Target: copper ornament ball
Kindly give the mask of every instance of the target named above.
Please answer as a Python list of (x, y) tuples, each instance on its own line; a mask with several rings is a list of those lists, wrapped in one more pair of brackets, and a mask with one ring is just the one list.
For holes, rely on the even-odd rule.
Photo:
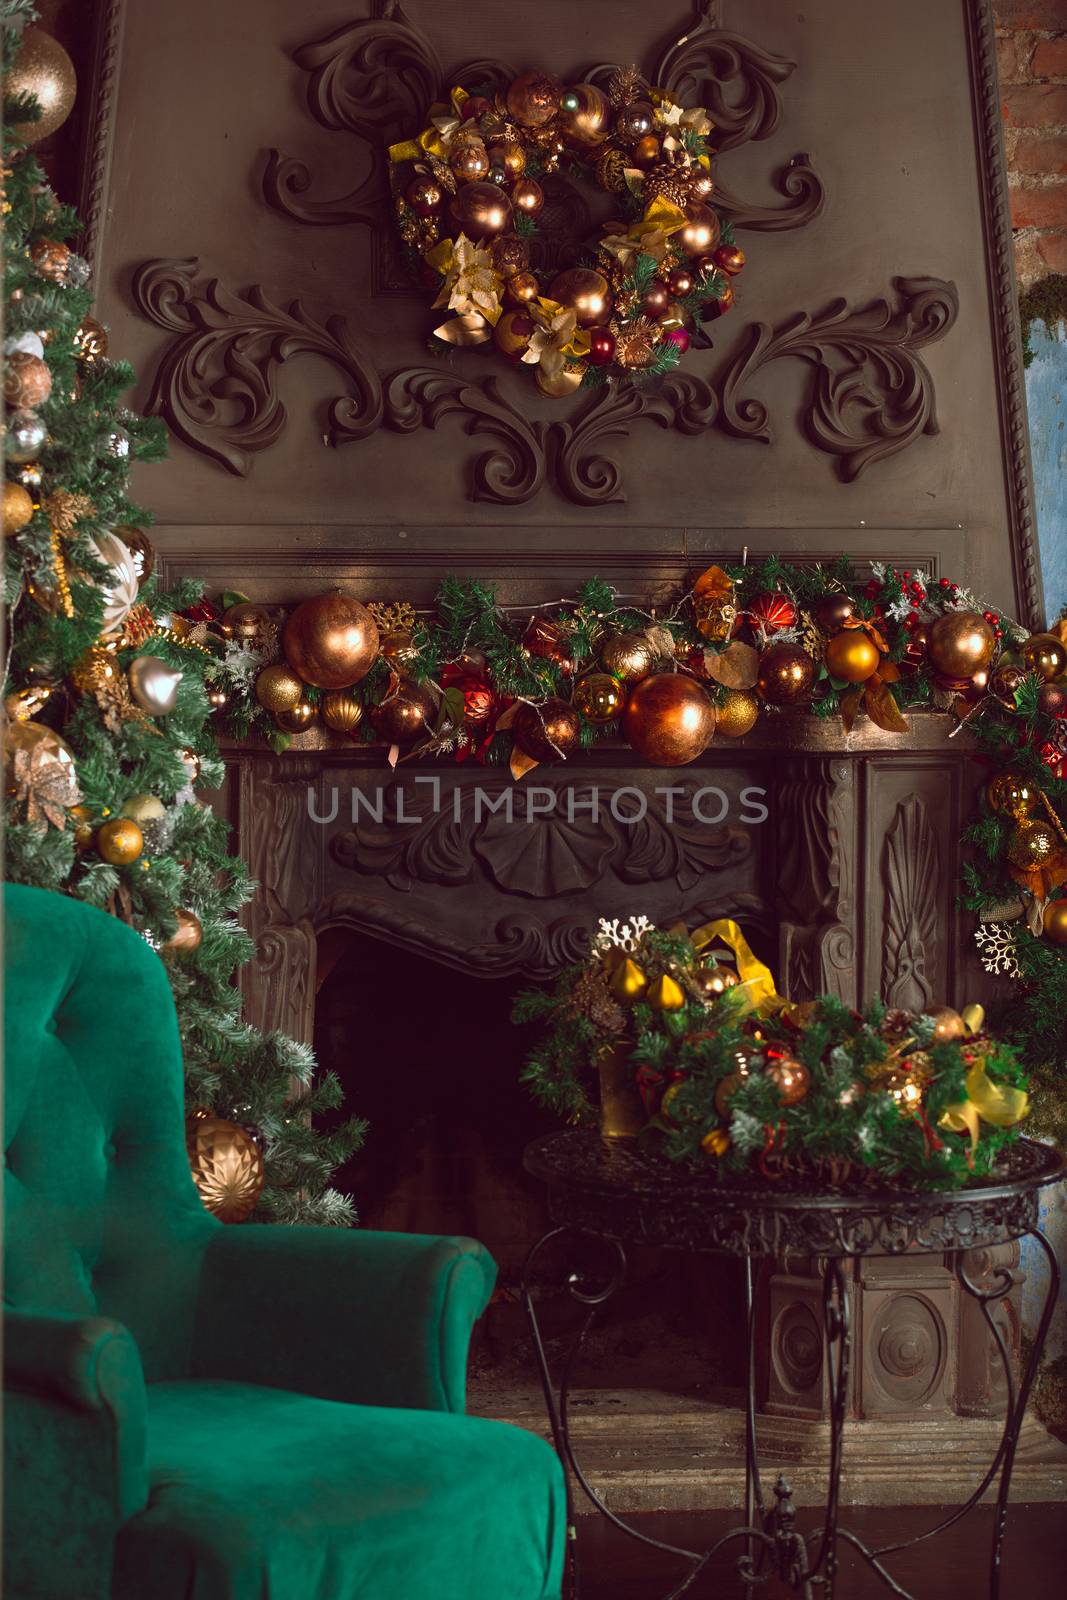
[(47, 401), (52, 391), (52, 377), (50, 369), (42, 358), (26, 351), (15, 351), (6, 357), (4, 365), (4, 383), (3, 387), (5, 406), (11, 410), (34, 410)]
[(810, 1088), (811, 1078), (808, 1068), (791, 1056), (784, 1054), (768, 1063), (765, 1074), (775, 1086), (778, 1092), (780, 1102), (783, 1107), (790, 1107), (799, 1103), (806, 1098)]
[(521, 143), (511, 140), (506, 140), (491, 147), (491, 158), (500, 160), (510, 177), (515, 178), (521, 176), (525, 170), (526, 160), (526, 155), (524, 147)]
[(735, 245), (720, 244), (714, 251), (714, 261), (719, 270), (731, 276), (737, 275), (743, 270), (746, 260), (744, 251), (739, 247)]
[(1050, 633), (1034, 634), (1023, 643), (1020, 653), (1027, 671), (1035, 673), (1046, 681), (1059, 677), (1067, 668), (1067, 646), (1057, 635)]
[(566, 137), (578, 144), (594, 146), (603, 142), (609, 135), (611, 119), (611, 106), (607, 95), (594, 84), (582, 82), (566, 89), (562, 97), (559, 125)]
[(607, 672), (624, 684), (631, 684), (648, 676), (656, 662), (656, 652), (650, 641), (640, 633), (620, 632), (609, 635), (601, 647), (601, 662)]
[(566, 759), (578, 748), (580, 732), (580, 717), (575, 707), (559, 698), (552, 697), (539, 704), (524, 703), (520, 705), (512, 724), (512, 731), (515, 742), (524, 753), (540, 763), (549, 763)]
[(66, 277), (71, 254), (70, 247), (63, 242), (47, 239), (37, 239), (31, 247), (30, 254), (34, 265), (40, 275), (56, 282), (63, 282)]
[(719, 735), (731, 738), (744, 737), (758, 721), (759, 703), (755, 694), (748, 690), (728, 689), (718, 704), (716, 730)]
[(819, 627), (828, 634), (836, 634), (855, 614), (855, 603), (846, 593), (832, 593), (821, 598), (813, 608), (813, 615)]
[(575, 310), (579, 327), (588, 328), (606, 323), (612, 308), (612, 298), (607, 278), (597, 270), (585, 268), (570, 268), (556, 275), (549, 286), (549, 297), (563, 306)]
[(640, 306), (641, 311), (647, 316), (654, 319), (661, 317), (666, 311), (671, 301), (671, 295), (669, 287), (666, 281), (660, 278), (653, 278), (641, 299)]
[(412, 210), (424, 217), (435, 215), (443, 207), (446, 197), (446, 190), (433, 176), (420, 174), (414, 178), (405, 191), (405, 197)]
[(518, 234), (508, 233), (494, 239), (490, 247), (490, 252), (495, 269), (506, 279), (529, 268), (530, 254), (528, 245)]
[(459, 187), (450, 204), (449, 214), (454, 227), (473, 241), (481, 241), (510, 230), (513, 220), (513, 209), (510, 196), (497, 185), (487, 182), (471, 182)]
[(800, 646), (787, 643), (779, 643), (769, 647), (759, 658), (757, 687), (764, 700), (773, 705), (784, 706), (802, 703), (810, 697), (815, 678), (815, 662)]
[(517, 307), (527, 306), (539, 297), (540, 291), (539, 281), (533, 272), (521, 269), (505, 279), (505, 298), (508, 304)]
[(317, 720), (317, 711), (315, 705), (302, 696), (295, 704), (276, 713), (275, 720), (277, 727), (287, 733), (297, 735), (308, 731)]
[(380, 635), (379, 646), (381, 656), (401, 673), (412, 667), (418, 658), (418, 651), (412, 632), (405, 628), (395, 628)]
[(715, 249), (721, 235), (721, 226), (716, 212), (702, 202), (693, 202), (684, 207), (687, 220), (686, 226), (673, 235), (673, 239), (688, 256), (701, 256)]
[(1047, 903), (1044, 910), (1042, 920), (1044, 936), (1057, 945), (1067, 944), (1067, 898), (1061, 898)]
[(1037, 699), (1038, 708), (1043, 714), (1058, 718), (1067, 713), (1067, 691), (1062, 684), (1051, 682), (1044, 682), (1038, 692)]
[(371, 721), (377, 734), (386, 744), (408, 745), (431, 731), (435, 708), (434, 698), (426, 687), (411, 680), (403, 680), (396, 690), (370, 712)]
[(851, 683), (867, 682), (877, 670), (881, 659), (881, 653), (867, 633), (861, 628), (844, 629), (827, 640), (825, 648), (825, 657), (827, 668), (832, 677)]
[(633, 147), (633, 160), (635, 165), (642, 168), (647, 168), (655, 165), (659, 158), (661, 149), (660, 140), (654, 135), (650, 134), (636, 141)]
[(572, 700), (581, 715), (593, 723), (602, 724), (615, 720), (621, 715), (625, 701), (625, 692), (616, 678), (605, 672), (588, 674), (575, 685)]
[(993, 628), (979, 613), (971, 611), (951, 611), (941, 616), (931, 625), (927, 645), (927, 656), (934, 669), (952, 678), (969, 678), (978, 670), (989, 665), (996, 646), (996, 640)]
[(662, 674), (641, 679), (632, 689), (623, 717), (623, 732), (637, 754), (654, 765), (670, 767), (684, 765), (698, 758), (713, 738), (716, 722), (715, 709), (708, 695), (698, 682), (682, 674)]
[(652, 105), (646, 101), (635, 101), (619, 108), (615, 119), (614, 132), (617, 139), (624, 143), (635, 143), (650, 135), (654, 124), (654, 113)]
[(460, 184), (475, 182), (486, 178), (490, 171), (490, 157), (482, 139), (474, 134), (465, 135), (458, 133), (453, 137), (448, 154), (448, 166)]
[(196, 914), (189, 910), (179, 908), (174, 913), (177, 924), (176, 932), (162, 945), (163, 950), (180, 955), (192, 954), (201, 945), (203, 933), (202, 925)]
[(516, 180), (511, 187), (511, 201), (516, 211), (532, 217), (540, 213), (544, 205), (544, 192), (540, 184), (535, 179), (523, 176)]
[(325, 689), (343, 688), (360, 681), (370, 669), (378, 653), (379, 639), (378, 628), (366, 607), (352, 597), (332, 591), (308, 600), (299, 605), (286, 622), (282, 640), (284, 653), (289, 664), (304, 682)]
[(953, 1008), (946, 1006), (930, 1007), (926, 1013), (934, 1020), (933, 1036), (935, 1041), (940, 1043), (951, 1042), (964, 1037), (966, 1033), (966, 1026), (960, 1013)]
[(668, 275), (667, 284), (671, 295), (679, 299), (684, 299), (692, 293), (695, 283), (694, 272), (689, 267), (673, 269)]
[(521, 75), (512, 82), (507, 91), (506, 102), (509, 113), (517, 121), (528, 127), (542, 127), (553, 119), (560, 110), (561, 88), (559, 80), (545, 73), (534, 70)]

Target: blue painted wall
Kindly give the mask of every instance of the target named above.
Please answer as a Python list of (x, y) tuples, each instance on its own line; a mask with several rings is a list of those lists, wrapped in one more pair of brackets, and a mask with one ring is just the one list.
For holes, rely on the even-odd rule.
[(1036, 355), (1026, 374), (1026, 384), (1035, 484), (1037, 522), (1042, 563), (1047, 617), (1051, 622), (1067, 604), (1067, 329), (1061, 324), (1051, 331), (1038, 322), (1031, 329), (1031, 343)]

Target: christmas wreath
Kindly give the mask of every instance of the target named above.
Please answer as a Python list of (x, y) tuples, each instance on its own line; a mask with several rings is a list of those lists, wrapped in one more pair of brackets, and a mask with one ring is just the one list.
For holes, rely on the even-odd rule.
[[(400, 236), (419, 275), (437, 291), (433, 306), (452, 314), (434, 330), (437, 338), (457, 347), (493, 343), (506, 359), (532, 367), (541, 392), (558, 398), (613, 377), (639, 383), (673, 369), (692, 342), (706, 343), (700, 323), (731, 308), (734, 277), (744, 265), (744, 255), (711, 204), (710, 121), (704, 108), (682, 108), (630, 69), (613, 72), (605, 89), (590, 81), (565, 87), (544, 72), (525, 72), (501, 94), (453, 88), (449, 104), (434, 104), (419, 136), (390, 147), (393, 200)], [(584, 251), (584, 264), (566, 266), (542, 282), (532, 266), (546, 194), (544, 180), (564, 167), (568, 176), (588, 179), (615, 200), (615, 212)]]

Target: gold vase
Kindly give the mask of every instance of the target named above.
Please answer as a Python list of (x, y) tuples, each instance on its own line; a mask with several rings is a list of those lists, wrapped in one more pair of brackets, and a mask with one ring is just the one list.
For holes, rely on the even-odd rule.
[(621, 1140), (634, 1139), (644, 1126), (647, 1118), (633, 1074), (630, 1058), (631, 1046), (623, 1042), (603, 1050), (598, 1057), (601, 1115), (600, 1129), (603, 1142), (609, 1146)]

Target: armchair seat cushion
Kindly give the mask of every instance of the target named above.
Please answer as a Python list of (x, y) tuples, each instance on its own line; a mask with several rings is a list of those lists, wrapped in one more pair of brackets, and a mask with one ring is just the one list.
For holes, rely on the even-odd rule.
[(437, 1600), (465, 1600), (506, 1594), (510, 1600), (556, 1600), (560, 1591), (565, 1496), (559, 1462), (545, 1441), (507, 1424), (437, 1412), (343, 1404), (265, 1387), (219, 1381), (180, 1381), (148, 1386), (149, 1505), (123, 1527), (117, 1545), (113, 1600), (356, 1600), (404, 1600), (414, 1594), (433, 1594)]

